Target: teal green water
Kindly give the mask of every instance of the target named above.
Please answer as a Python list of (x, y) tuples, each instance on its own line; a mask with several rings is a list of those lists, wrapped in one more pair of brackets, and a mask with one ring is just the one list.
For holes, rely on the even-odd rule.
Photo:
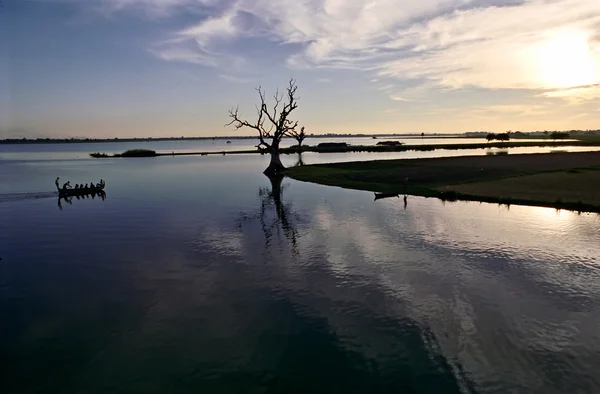
[[(210, 393), (598, 393), (600, 389), (597, 367), (600, 363), (600, 216), (541, 208), (469, 203), (450, 203), (409, 196), (405, 207), (401, 198), (374, 201), (370, 193), (307, 184), (285, 179), (272, 182), (260, 173), (269, 158), (259, 156), (171, 157), (123, 160), (96, 160), (64, 158), (57, 148), (56, 157), (0, 157), (0, 389), (2, 393)], [(59, 200), (52, 191), (55, 176), (75, 183), (107, 180), (107, 198)], [(285, 164), (294, 165), (297, 158), (288, 155)]]

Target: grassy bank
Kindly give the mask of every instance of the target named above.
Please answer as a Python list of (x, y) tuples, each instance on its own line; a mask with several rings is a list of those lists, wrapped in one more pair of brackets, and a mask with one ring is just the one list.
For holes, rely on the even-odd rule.
[(470, 200), (514, 204), (545, 206), (582, 211), (600, 212), (600, 151), (579, 153), (565, 153), (459, 157), (432, 159), (390, 160), (312, 165), (293, 168), (286, 170), (287, 175), (297, 180), (373, 192), (407, 194), (441, 198), (447, 200)]

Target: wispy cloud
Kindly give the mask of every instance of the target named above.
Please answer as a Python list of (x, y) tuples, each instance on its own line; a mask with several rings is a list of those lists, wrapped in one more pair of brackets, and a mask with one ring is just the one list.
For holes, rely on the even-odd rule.
[(257, 80), (256, 78), (244, 77), (235, 76), (231, 75), (224, 74), (220, 74), (218, 77), (226, 81), (234, 83), (247, 83), (252, 82)]
[(390, 94), (390, 99), (396, 101), (400, 101), (405, 102), (412, 101), (404, 97), (398, 95), (392, 94), (391, 96)]
[[(192, 10), (198, 21), (175, 30), (169, 39), (155, 45), (151, 50), (159, 58), (170, 61), (182, 61), (220, 69), (224, 79), (245, 78), (238, 75), (244, 69), (261, 67), (260, 63), (304, 69), (352, 69), (368, 73), (373, 84), (393, 101), (419, 101), (423, 95), (451, 90), (476, 88), (485, 90), (518, 89), (531, 92), (531, 96), (575, 102), (599, 99), (600, 92), (600, 5), (594, 0), (315, 0), (101, 0), (105, 8), (112, 11), (141, 10), (145, 13), (165, 17), (182, 10)], [(265, 52), (279, 55), (266, 59), (253, 51), (257, 45), (269, 48)], [(316, 82), (325, 83), (325, 78)]]
[(528, 105), (520, 104), (506, 104), (504, 105), (495, 105), (475, 107), (471, 112), (471, 114), (479, 114), (483, 116), (492, 115), (508, 115), (506, 114), (529, 116), (544, 115), (548, 113), (545, 106), (537, 104)]
[[(219, 2), (212, 0), (120, 0), (100, 0), (91, 2), (97, 10), (105, 14), (112, 14), (120, 12), (133, 10), (140, 12), (145, 16), (152, 19), (157, 19), (171, 16), (175, 14), (179, 11), (183, 12), (187, 12), (191, 10), (200, 10), (213, 8)], [(45, 0), (48, 1), (78, 1), (76, 0)]]
[[(201, 58), (224, 55), (207, 49), (216, 47), (223, 49), (239, 40), (251, 38), (278, 45), (297, 44), (298, 50), (287, 57), (287, 64), (294, 67), (320, 67), (361, 69), (388, 78), (400, 80), (425, 80), (447, 88), (459, 88), (473, 86), (492, 89), (507, 88), (546, 89), (570, 83), (568, 79), (553, 78), (553, 74), (581, 71), (581, 66), (574, 63), (584, 60), (592, 71), (585, 77), (594, 82), (600, 77), (594, 71), (600, 68), (600, 53), (597, 49), (600, 35), (600, 7), (593, 0), (535, 0), (513, 1), (409, 0), (401, 2), (390, 0), (370, 0), (346, 2), (338, 0), (283, 0), (275, 2), (263, 0), (239, 0), (230, 3), (218, 13), (202, 20), (195, 25), (181, 30), (175, 35), (182, 40), (172, 45), (180, 45), (187, 40), (197, 43)], [(111, 0), (115, 7), (144, 6), (165, 9), (182, 6), (187, 0), (166, 0), (157, 3), (145, 0)], [(560, 51), (569, 51), (572, 61), (563, 59), (561, 69), (549, 63), (560, 61)], [(214, 1), (187, 1), (187, 5), (193, 4), (209, 8), (214, 6)], [(579, 52), (573, 52), (573, 46), (586, 46)], [(236, 54), (243, 56), (243, 49), (235, 47)]]
[(573, 115), (568, 118), (574, 120), (578, 119), (583, 118), (584, 118), (590, 115), (589, 113), (579, 113), (574, 115)]
[(571, 102), (576, 103), (587, 100), (600, 99), (600, 84), (590, 84), (592, 85), (579, 86), (563, 89), (558, 89), (552, 90), (542, 93), (542, 96), (546, 97), (557, 98), (568, 98)]

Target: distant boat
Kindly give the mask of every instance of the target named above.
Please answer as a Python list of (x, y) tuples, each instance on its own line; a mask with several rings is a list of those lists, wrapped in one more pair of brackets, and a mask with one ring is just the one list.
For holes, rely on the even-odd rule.
[(228, 140), (226, 143), (229, 144), (232, 142)]

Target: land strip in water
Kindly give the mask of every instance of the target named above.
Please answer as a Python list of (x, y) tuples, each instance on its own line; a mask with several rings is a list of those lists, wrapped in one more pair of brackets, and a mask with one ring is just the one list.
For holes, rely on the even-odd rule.
[[(517, 139), (512, 141), (506, 142), (457, 143), (439, 144), (406, 144), (394, 146), (362, 145), (332, 146), (327, 147), (311, 146), (292, 147), (279, 149), (282, 154), (293, 154), (303, 152), (330, 153), (385, 152), (420, 151), (449, 150), (500, 148), (535, 147), (556, 147), (579, 146), (600, 146), (600, 139), (588, 139), (565, 141), (539, 140), (540, 141), (520, 141)], [(205, 155), (251, 154), (266, 154), (266, 152), (256, 149), (246, 150), (235, 150), (192, 152), (155, 152), (138, 156), (143, 157)], [(91, 157), (102, 158), (129, 157), (127, 155), (121, 154), (91, 153)]]
[(310, 165), (286, 169), (286, 175), (296, 180), (392, 195), (405, 194), (440, 198), (446, 200), (465, 200), (524, 205), (544, 206), (581, 211), (600, 212), (600, 152), (564, 153), (550, 153), (491, 156), (466, 156), (446, 158), (387, 160)]

